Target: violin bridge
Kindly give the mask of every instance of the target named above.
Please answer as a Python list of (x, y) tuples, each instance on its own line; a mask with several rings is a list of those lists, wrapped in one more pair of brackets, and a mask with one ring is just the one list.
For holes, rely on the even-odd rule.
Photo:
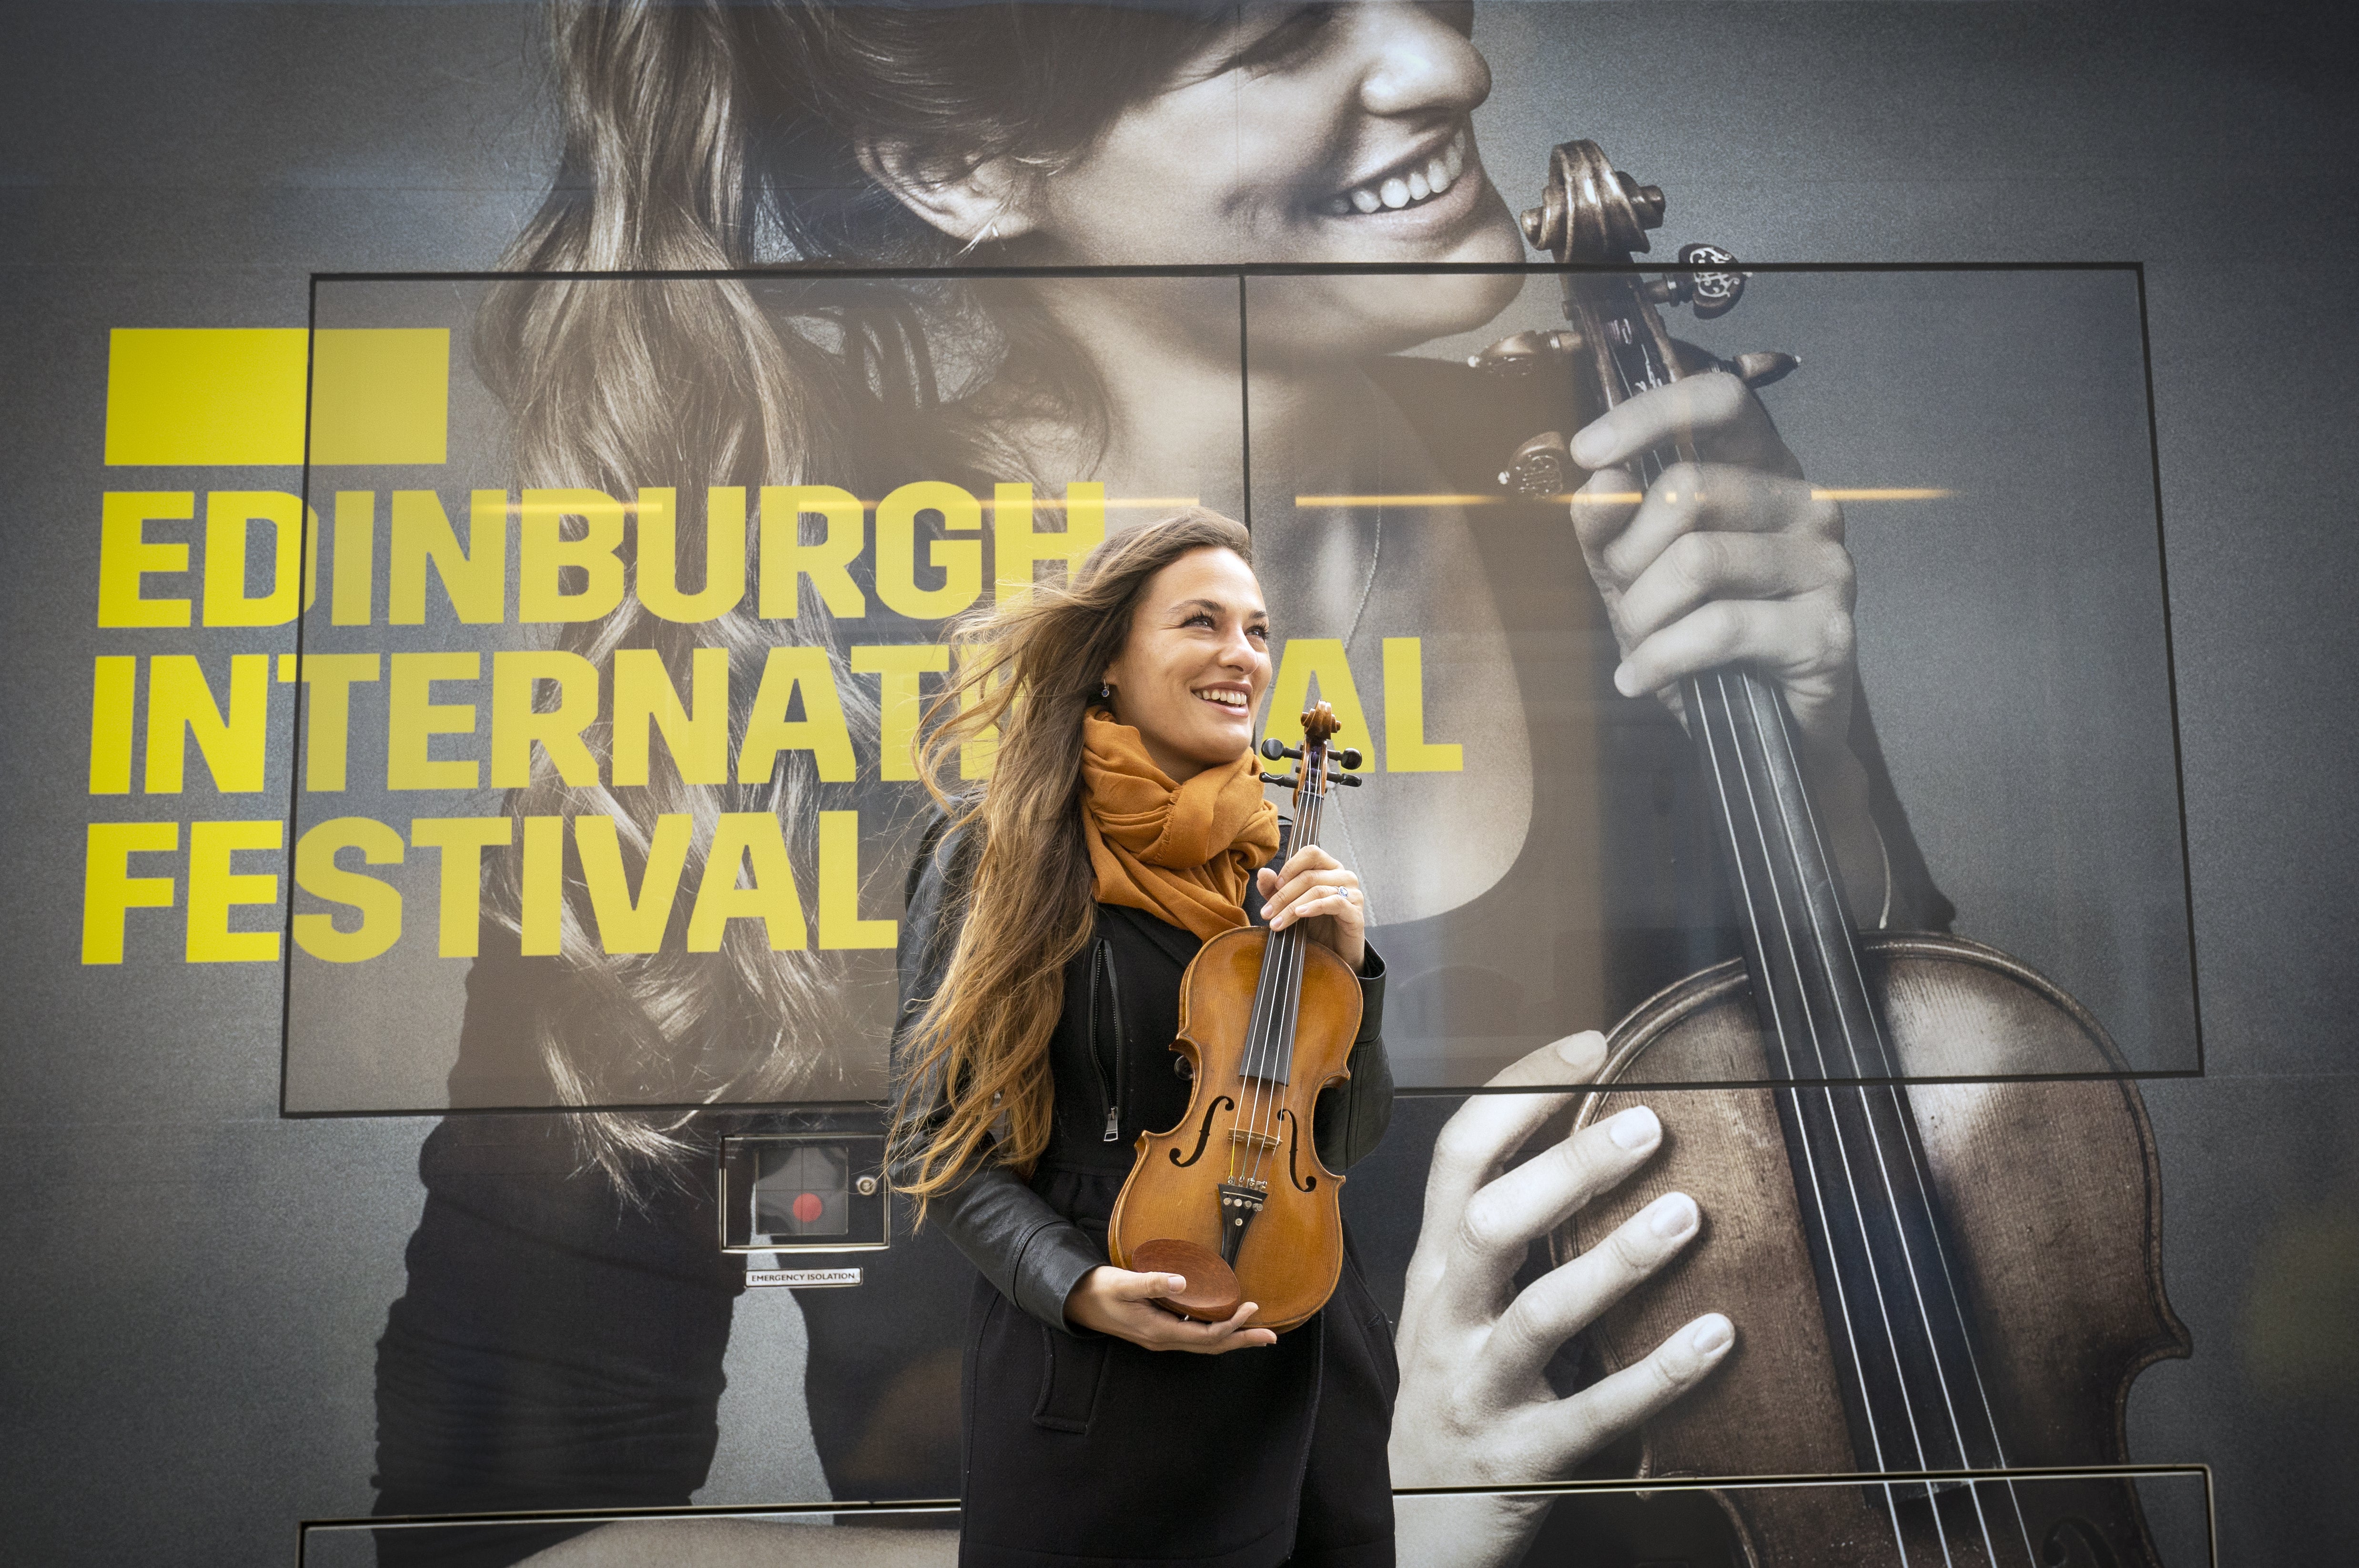
[(1234, 1144), (1275, 1152), (1280, 1146), (1280, 1139), (1273, 1134), (1249, 1130), (1242, 1127), (1231, 1127), (1230, 1138)]

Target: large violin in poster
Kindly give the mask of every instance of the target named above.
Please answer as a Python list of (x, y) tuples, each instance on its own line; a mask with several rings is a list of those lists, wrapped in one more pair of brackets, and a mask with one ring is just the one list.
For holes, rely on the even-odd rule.
[[(1643, 1429), (1643, 1475), (1718, 1476), (1858, 1475), (1852, 1485), (1730, 1487), (1715, 1493), (1757, 1568), (1945, 1564), (1949, 1568), (2156, 1568), (2158, 1560), (2129, 1481), (2025, 1476), (2021, 1471), (2122, 1465), (2128, 1384), (2144, 1366), (2190, 1347), (2161, 1290), (2159, 1183), (2152, 1132), (2125, 1063), (2097, 1020), (2055, 985), (2002, 953), (1954, 936), (1859, 931), (1805, 779), (1783, 691), (1754, 670), (1732, 665), (1682, 681), (1683, 713), (1714, 816), (1745, 954), (1660, 992), (1616, 1026), (1598, 1085), (1576, 1113), (1584, 1127), (1640, 1101), (1631, 1083), (1683, 1086), (1651, 1097), (1665, 1127), (1660, 1153), (1636, 1181), (1582, 1211), (1554, 1238), (1559, 1260), (1590, 1248), (1667, 1189), (1693, 1195), (1705, 1225), (1691, 1251), (1598, 1320), (1592, 1338), (1609, 1369), (1634, 1365), (1697, 1313), (1723, 1309), (1737, 1321), (1738, 1343), (1715, 1373)], [(1559, 370), (1587, 406), (1609, 406), (1704, 367), (1766, 384), (1795, 365), (1781, 354), (1717, 363), (1668, 336), (1657, 306), (1690, 303), (1709, 316), (1734, 305), (1745, 280), (1727, 253), (1690, 245), (1681, 272), (1648, 279), (1629, 269), (1664, 213), (1662, 193), (1615, 169), (1593, 142), (1555, 148), (1544, 201), (1523, 216), (1527, 236), (1564, 265), (1565, 330), (1506, 340), (1477, 362)], [(1559, 433), (1527, 441), (1501, 478), (1533, 497), (1561, 495), (1578, 480)], [(1641, 464), (1646, 485), (1694, 452), (1669, 449)]]

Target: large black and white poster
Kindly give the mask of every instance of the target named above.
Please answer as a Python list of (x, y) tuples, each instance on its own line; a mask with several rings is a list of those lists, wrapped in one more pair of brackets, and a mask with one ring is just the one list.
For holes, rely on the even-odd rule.
[[(1190, 505), (1245, 521), (1273, 616), (1268, 735), (1323, 700), (1364, 760), (1325, 836), (1365, 882), (1400, 1107), (1344, 1200), (1404, 1379), (1392, 1447), (1406, 1562), (2303, 1562), (2348, 1522), (2332, 1479), (2359, 1399), (2340, 1338), (2354, 1173), (2341, 1013), (2340, 445), (2332, 428), (2347, 103), (2291, 29), (2009, 6), (821, 5), (100, 6), (20, 18), (11, 332), (16, 1000), (10, 1013), (12, 1475), (32, 1556), (256, 1557), (384, 1562), (654, 1561), (690, 1536), (720, 1561), (948, 1560), (958, 1484), (960, 1335), (972, 1270), (872, 1180), (904, 876), (929, 805), (911, 750), (960, 615), (1057, 584), (1103, 539)], [(1588, 1105), (1582, 1033), (1702, 1006), (1772, 946), (1744, 867), (1712, 851), (1740, 816), (1647, 631), (1678, 623), (1780, 697), (1896, 1056), (1780, 1069), (1717, 1036), (1615, 1058), (1621, 1086)], [(1785, 1280), (1713, 1264), (1803, 1230), (1766, 1077), (1911, 1108), (1984, 1436), (1812, 1372), (1848, 1318), (1794, 1238)], [(1596, 1391), (1672, 1306), (1728, 1315), (1738, 1358), (1644, 1437), (1614, 1429)], [(1599, 1227), (1676, 1183), (1704, 1194), (1699, 1250), (1614, 1311), (1559, 1302)], [(1567, 268), (1545, 230), (1553, 147), (1585, 141), (1652, 228)], [(1643, 1103), (1667, 1138), (1625, 1192), (1544, 1179), (1569, 1121)], [(1616, 385), (1607, 299), (1658, 301), (1687, 389)], [(1691, 598), (1651, 604), (1625, 569), (1679, 534)], [(1766, 1478), (1957, 1471), (2006, 1478), (1772, 1488)], [(1734, 582), (1762, 616), (1693, 615)], [(1641, 1472), (1734, 1478), (1636, 1496)], [(2220, 219), (2265, 184), (2270, 229)]]

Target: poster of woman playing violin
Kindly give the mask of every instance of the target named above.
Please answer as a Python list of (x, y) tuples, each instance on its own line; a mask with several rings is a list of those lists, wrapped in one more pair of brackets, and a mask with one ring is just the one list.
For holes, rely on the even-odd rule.
[[(652, 475), (705, 482), (704, 505), (677, 504), (682, 584), (731, 562), (745, 597), (710, 624), (759, 681), (723, 790), (677, 779), (642, 795), (556, 766), (509, 797), (520, 822), (612, 811), (653, 846), (665, 819), (768, 802), (793, 861), (818, 820), (858, 822), (863, 855), (912, 866), (897, 985), (913, 1061), (1004, 1071), (962, 989), (1065, 968), (1079, 934), (1018, 962), (985, 945), (1029, 923), (995, 898), (994, 789), (1031, 789), (1032, 726), (1067, 681), (1180, 780), (1187, 751), (1115, 674), (1027, 663), (1040, 505), (1061, 492), (1069, 584), (1190, 506), (1245, 519), (1266, 626), (1237, 646), (1238, 713), (1295, 757), (1294, 713), (1326, 702), (1360, 783), (1320, 835), (1386, 974), (1352, 1060), (1405, 1089), (1545, 1090), (1472, 1100), (1436, 1137), (1424, 1211), (1360, 1218), (1398, 1257), (1398, 1388), (1354, 1404), (1331, 1349), (1325, 1392), (1234, 1396), (1383, 1423), (1395, 1487), (1553, 1482), (1626, 1437), (1649, 1468), (1700, 1475), (1984, 1472), (2124, 1463), (2116, 1412), (2136, 1367), (2185, 1344), (2159, 1292), (2151, 1136), (2106, 1028), (2037, 966), (1962, 939), (1868, 706), (1852, 510), (1893, 509), (1918, 528), (2017, 528), (1930, 451), (1941, 420), (1832, 442), (1843, 484), (1816, 477), (1770, 411), (1797, 355), (1741, 346), (1722, 318), (1749, 289), (1819, 376), (1875, 352), (1828, 314), (1932, 317), (1919, 343), (1987, 355), (2044, 319), (2092, 340), (2023, 397), (2114, 399), (2081, 444), (2135, 474), (2134, 294), (2123, 276), (1761, 277), (1709, 248), (1662, 278), (1521, 268), (1636, 266), (1668, 199), (1578, 137), (1508, 176), (1476, 133), (1492, 73), (1464, 8), (1372, 5), (1195, 10), (937, 8), (566, 9), (550, 34), (570, 168), (482, 298), (473, 338), (531, 495), (636, 494), (644, 542)], [(1089, 1329), (1166, 1353), (1172, 1332), (1101, 1315), (1092, 1292), (1146, 1290), (1182, 1255), (1133, 1249), (1194, 1225), (1131, 1181), (1132, 1221), (1041, 1197), (1079, 1156), (1031, 1131), (1010, 1079), (977, 1109), (1015, 1119), (962, 1157), (910, 1154), (895, 1173), (994, 1285), (964, 1374), (965, 1552), (975, 1560), (1206, 1551), (1045, 1529), (1053, 1450), (1130, 1464)], [(546, 1062), (555, 1104), (821, 1099), (857, 1073), (856, 958), (764, 954), (756, 925), (726, 923), (713, 958), (617, 953), (587, 882), (558, 950), (528, 946), (528, 873), (495, 868), (453, 1084), (512, 1105), (519, 1051)], [(2088, 1535), (2120, 1562), (2157, 1561), (2128, 1484), (1963, 1480), (1775, 1496), (1721, 1493), (1734, 1538), (1762, 1561), (2047, 1560)], [(438, 1200), (430, 1144), (428, 1208), (380, 1356), (386, 1509), (449, 1512), (420, 1425), (524, 1418), (446, 1399), (533, 1345), (450, 1345), (495, 1269), (525, 1301), (570, 1271), (512, 1222), (493, 1248)], [(1172, 1127), (1171, 1166), (1193, 1165), (1227, 1105), (1253, 1157), (1202, 1208), (1259, 1228), (1186, 1255), (1213, 1324), (1241, 1310), (1279, 1222), (1260, 1171), (1263, 1063), (1198, 1116), (1159, 1066), (1177, 1025), (1150, 1010), (1096, 1074), (1107, 1144)], [(831, 707), (884, 735), (882, 703), (935, 704), (898, 730), (946, 762), (832, 772), (821, 746), (747, 768), (781, 641), (824, 650), (788, 729)], [(696, 1120), (590, 1110), (575, 1203), (635, 1199), (701, 1155)], [(1512, 1561), (1550, 1510), (1528, 1497), (1406, 1501), (1400, 1551), (1416, 1561)], [(986, 1480), (983, 1371), (1007, 1362), (988, 1313), (1012, 1302), (1053, 1430), (1024, 1480)], [(2082, 1297), (2017, 1302), (2030, 1199), (2004, 1187), (2027, 1159), (2112, 1205), (2049, 1206), (2039, 1246), (2134, 1240)], [(2082, 517), (2082, 570), (2160, 640), (2148, 516), (2135, 493)], [(614, 683), (636, 647), (686, 672), (681, 616), (642, 593), (554, 639)], [(2125, 756), (2168, 740), (2168, 711), (2137, 677), (2055, 693), (2060, 720), (2107, 702)], [(834, 496), (873, 496), (876, 555), (773, 590), (774, 550), (835, 548)], [(963, 653), (914, 697), (864, 681), (860, 659), (953, 632)], [(625, 1218), (618, 1264), (712, 1224), (701, 1192)], [(1148, 983), (1118, 943), (1095, 956), (1060, 1029)], [(618, 1313), (585, 1286), (577, 1333), (614, 1351), (685, 1302)], [(774, 1018), (777, 1042), (718, 1078), (712, 1018)], [(2017, 1351), (2061, 1319), (2111, 1321), (2069, 1367)], [(569, 279), (671, 265), (762, 269), (736, 278)], [(586, 1463), (602, 1446), (585, 1414), (533, 1413)], [(1163, 574), (1106, 603), (1144, 637)], [(1330, 1553), (1387, 1551), (1386, 1529), (1331, 1522)], [(1180, 919), (1136, 873), (1097, 898)], [(960, 908), (979, 899), (936, 959), (919, 907)], [(1579, 1105), (1567, 1091), (1603, 1076), (1671, 1087)], [(834, 1307), (804, 1298), (814, 1359), (836, 1356)], [(1226, 1493), (1207, 1540), (1254, 1534), (1244, 1493)], [(2168, 840), (2107, 877), (2177, 875)], [(1325, 1265), (1308, 1305), (1267, 1320), (1294, 1333), (1336, 1286)], [(912, 1082), (897, 1078), (896, 1147), (916, 1135)], [(1259, 1326), (1216, 1348), (1280, 1366)], [(1071, 1234), (1077, 1260), (1044, 1277), (1042, 1236)], [(2078, 1409), (2038, 1396), (2059, 1374), (2091, 1380)], [(823, 1465), (847, 1416), (813, 1407)], [(597, 1531), (559, 1552), (624, 1552), (630, 1537)], [(1941, 657), (1939, 641), (1901, 637), (1887, 659)], [(1363, 1289), (1354, 1330), (1395, 1333)], [(699, 1355), (716, 1367), (726, 1334), (707, 1313)], [(1375, 1143), (1334, 1146), (1332, 1182)]]
[[(312, 583), (284, 620), (285, 963), (278, 1116), (307, 1127), (379, 1116), (400, 1136), (357, 1390), (367, 1480), (317, 1538), (386, 1564), (651, 1562), (2189, 1565), (2213, 1562), (2208, 1452), (2156, 1389), (2216, 1335), (2183, 1301), (2171, 1094), (2204, 1073), (2147, 273), (2117, 249), (1886, 248), (1849, 193), (1712, 141), (1692, 94), (1637, 90), (1624, 7), (1366, 0), (1291, 4), (560, 0), (516, 33), (543, 114), (512, 138), (535, 159), (494, 245), (425, 267), (313, 275), (308, 438), (277, 538)], [(436, 452), (338, 433), (338, 355), (441, 343)], [(252, 603), (266, 503), (223, 484), (201, 502), (206, 552), (247, 551), (245, 586), (202, 585), (201, 623)], [(140, 668), (147, 781), (178, 673)], [(1809, 117), (1747, 95), (1723, 63), (1710, 88), (1766, 125)], [(353, 371), (364, 427), (403, 374)], [(124, 603), (158, 604), (163, 557), (141, 556)], [(160, 506), (106, 548), (166, 537)]]

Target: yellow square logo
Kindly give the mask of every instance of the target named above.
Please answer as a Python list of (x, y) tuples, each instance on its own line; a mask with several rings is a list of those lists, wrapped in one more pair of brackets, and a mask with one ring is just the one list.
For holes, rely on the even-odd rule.
[[(111, 334), (105, 450), (109, 465), (204, 466), (295, 465), (303, 463), (306, 334), (302, 329), (117, 329)], [(317, 333), (309, 371), (313, 383), (311, 455), (317, 464), (440, 464), (447, 460), (450, 335), (447, 329), (324, 329)]]

